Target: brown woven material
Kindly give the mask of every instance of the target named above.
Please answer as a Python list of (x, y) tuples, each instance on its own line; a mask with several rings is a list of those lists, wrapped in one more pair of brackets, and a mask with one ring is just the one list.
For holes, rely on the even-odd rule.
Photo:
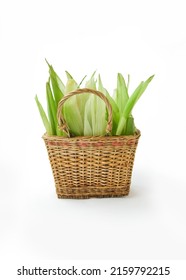
[[(118, 197), (128, 195), (130, 188), (131, 179), (134, 159), (139, 137), (140, 137), (140, 130), (135, 135), (129, 136), (81, 136), (75, 137), (47, 136), (46, 133), (43, 137), (45, 142), (49, 157), (53, 173), (58, 198), (80, 198), (103, 197)], [(100, 92), (88, 89), (80, 89), (67, 95), (59, 102), (58, 109), (58, 118), (59, 126), (70, 136), (69, 130), (61, 113), (63, 104), (67, 99), (75, 94), (78, 94), (88, 92), (95, 94), (102, 98), (106, 104), (108, 111), (108, 117), (107, 134), (112, 130), (112, 109), (107, 98)]]

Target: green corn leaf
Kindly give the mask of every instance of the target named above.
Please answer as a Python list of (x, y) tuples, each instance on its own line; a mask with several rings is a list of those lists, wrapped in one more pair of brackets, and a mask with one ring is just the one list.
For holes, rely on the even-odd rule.
[(50, 123), (44, 110), (41, 104), (38, 99), (37, 95), (36, 94), (35, 99), (40, 115), (46, 130), (47, 134), (51, 136), (52, 135), (53, 135), (52, 129)]
[(116, 102), (117, 89), (114, 89), (113, 94), (113, 100)]
[(97, 97), (95, 95), (92, 95), (90, 96), (91, 106), (90, 110), (91, 114), (91, 120), (93, 136), (96, 136), (97, 135), (97, 131), (96, 128), (97, 130), (96, 119), (96, 113), (97, 101)]
[(112, 135), (115, 135), (119, 121), (120, 118), (119, 109), (113, 98), (112, 98), (108, 92), (107, 91), (106, 96), (110, 103), (112, 107), (112, 116), (113, 114), (112, 121)]
[(82, 136), (83, 134), (84, 128), (83, 130), (83, 125), (81, 117), (79, 113), (76, 109), (72, 110), (73, 106), (73, 101), (69, 100), (68, 100), (64, 106), (64, 108), (63, 113), (68, 126), (70, 130), (70, 134), (73, 136)]
[[(84, 123), (84, 119), (85, 105), (90, 95), (88, 93), (86, 94), (87, 93), (76, 96), (76, 99), (79, 109), (83, 123)], [(80, 88), (81, 85), (87, 76), (88, 75), (85, 75), (77, 87), (78, 88)]]
[(104, 102), (101, 100), (99, 100), (99, 97), (94, 95), (93, 94), (90, 98), (91, 106), (90, 108), (92, 121), (92, 132), (93, 136), (98, 136), (107, 134), (106, 133), (106, 127), (105, 112), (106, 114), (105, 106)]
[(116, 132), (116, 135), (122, 135), (122, 133), (125, 129), (126, 124), (126, 120), (122, 115), (121, 118), (120, 118)]
[[(95, 131), (95, 99), (93, 95), (92, 94), (88, 94), (87, 99), (85, 103), (84, 118), (84, 130), (87, 135), (93, 135), (93, 125)], [(92, 75), (90, 79), (85, 83), (85, 87), (88, 88), (96, 90), (96, 83), (94, 79), (95, 71)], [(88, 124), (85, 123), (88, 121)]]
[(102, 92), (105, 96), (106, 94), (106, 90), (103, 86), (103, 85), (100, 74), (98, 76), (98, 91)]
[(124, 112), (123, 114), (126, 119), (128, 118), (132, 111), (132, 110), (138, 99), (138, 97), (140, 94), (141, 93), (144, 82), (141, 82), (130, 97), (125, 107)]
[(94, 79), (95, 73), (96, 75), (97, 70), (96, 70), (92, 73), (91, 78), (92, 79)]
[(112, 109), (112, 116), (113, 114), (112, 123), (112, 135), (115, 135), (116, 133), (117, 127), (119, 122), (120, 116), (119, 109), (115, 101), (111, 96), (107, 90), (105, 88), (106, 92), (106, 96), (109, 101), (110, 105), (111, 103)]
[(94, 76), (96, 72), (97, 71), (94, 71), (90, 79), (86, 82), (85, 87), (88, 88), (95, 90), (97, 89), (96, 86), (96, 82), (94, 78)]
[(55, 82), (57, 87), (58, 87), (59, 91), (60, 91), (60, 95), (62, 95), (62, 97), (63, 97), (65, 89), (65, 85), (64, 84), (57, 74), (56, 73), (55, 71), (51, 71), (51, 80)]
[[(76, 110), (77, 115), (80, 120), (81, 117), (81, 120), (80, 125), (81, 123), (80, 130), (83, 126), (84, 120), (84, 116), (85, 104), (89, 96), (88, 94), (80, 94), (82, 95), (78, 95), (71, 97), (71, 105), (73, 109), (73, 106)], [(68, 72), (68, 76), (69, 78), (67, 82), (65, 94), (69, 93), (69, 92), (73, 91), (78, 88), (78, 85), (76, 81), (75, 80), (70, 78), (71, 77), (72, 77)], [(72, 108), (71, 111), (73, 110)]]
[[(84, 118), (84, 124), (85, 124), (87, 120), (89, 124), (89, 125), (85, 125), (87, 126), (85, 128), (84, 126), (84, 131), (86, 131), (86, 134), (90, 132), (91, 129), (91, 136), (93, 132), (92, 131), (92, 116), (91, 112), (92, 104), (93, 100), (92, 102), (92, 95), (89, 94), (89, 97), (85, 105)], [(87, 128), (88, 127), (88, 131), (86, 130)], [(90, 129), (89, 126), (90, 125)]]
[(124, 109), (129, 98), (128, 93), (128, 91), (125, 80), (121, 73), (118, 73), (117, 79), (117, 83), (116, 98), (116, 102), (118, 106), (120, 113), (120, 114), (123, 113)]
[(144, 82), (141, 82), (139, 85), (130, 97), (127, 102), (126, 107), (125, 105), (123, 116), (127, 119), (131, 113), (134, 106), (139, 99), (142, 95), (146, 89), (148, 85), (151, 81), (153, 79), (154, 75), (150, 77)]
[(49, 68), (49, 72), (51, 80), (53, 77), (53, 79), (56, 83), (62, 93), (63, 94), (64, 94), (65, 86), (64, 84), (55, 71), (52, 65), (50, 65), (48, 61), (45, 59), (46, 62)]
[(83, 134), (83, 125), (82, 120), (80, 115), (76, 109), (72, 110), (73, 106), (73, 101), (72, 101), (69, 99), (64, 106), (63, 113), (68, 126), (70, 131), (70, 134), (73, 136), (82, 136)]
[(75, 81), (72, 76), (68, 71), (65, 71), (67, 78), (68, 79), (70, 80), (71, 79)]
[(67, 136), (66, 133), (65, 134), (62, 130), (61, 131), (57, 125), (56, 131), (57, 133), (56, 132), (57, 136), (62, 136), (66, 137)]
[(80, 87), (87, 76), (86, 74), (81, 81), (78, 86), (79, 89)]
[[(73, 96), (66, 101), (63, 107), (63, 114), (69, 128), (71, 136), (83, 136), (81, 135), (92, 136), (105, 135), (106, 126), (106, 122), (108, 119), (108, 114), (105, 103), (98, 96), (87, 93)], [(100, 75), (98, 75), (98, 82), (94, 78), (96, 71), (94, 71), (89, 80), (85, 83), (85, 87), (96, 90), (97, 89), (105, 95), (112, 107), (112, 114), (113, 118), (112, 121), (113, 125), (112, 130), (112, 135), (133, 135), (136, 130), (132, 113), (133, 108), (144, 92), (154, 76), (149, 77), (146, 81), (140, 83), (131, 96), (129, 97), (128, 93), (130, 81), (130, 76), (128, 75), (127, 84), (121, 73), (118, 73), (117, 78), (117, 88), (114, 92), (114, 97), (111, 96), (103, 85)], [(49, 80), (46, 84), (46, 93), (48, 116), (46, 114), (41, 104), (38, 99), (37, 94), (35, 97), (36, 103), (45, 128), (48, 135), (57, 135), (64, 136), (65, 134), (59, 130), (57, 120), (57, 107), (60, 100), (68, 93), (75, 90), (81, 86), (86, 77), (86, 75), (78, 85), (70, 73), (66, 71), (67, 82), (65, 87), (63, 83), (50, 64), (46, 61), (49, 67), (49, 72), (50, 76)]]
[(65, 95), (72, 91), (76, 90), (78, 86), (78, 85), (75, 81), (74, 79), (68, 79), (66, 84), (65, 91)]
[[(63, 109), (63, 113), (68, 126), (70, 130), (71, 135), (75, 136), (76, 135), (78, 136), (83, 135), (83, 122), (79, 108), (77, 101), (77, 96), (71, 96), (64, 104)], [(65, 94), (66, 94), (77, 89), (77, 83), (72, 79), (68, 79), (67, 82), (65, 90)]]
[(129, 116), (126, 122), (126, 127), (124, 131), (123, 132), (124, 135), (134, 135), (134, 134), (136, 130), (134, 123), (134, 118), (131, 116), (133, 115)]
[(85, 121), (83, 121), (84, 119), (85, 109), (85, 105), (89, 98), (90, 98), (90, 94), (88, 93), (83, 93), (83, 94), (76, 96), (76, 99), (77, 105), (79, 109), (80, 114), (83, 122)]
[[(108, 92), (103, 86), (103, 85), (100, 74), (98, 76), (98, 90), (104, 94), (105, 95), (109, 94), (108, 93)], [(108, 121), (108, 112), (106, 108), (106, 104), (105, 106), (105, 120)]]
[(52, 65), (49, 64), (47, 60), (46, 61), (47, 63), (49, 68), (50, 80), (51, 80), (52, 88), (53, 92), (56, 105), (58, 105), (58, 103), (62, 98), (64, 95), (65, 87), (63, 83), (57, 74), (54, 70), (52, 66)]
[[(96, 102), (95, 107), (95, 132), (94, 130), (95, 135), (105, 135), (106, 133), (106, 106), (103, 100), (100, 99), (100, 97), (96, 96), (95, 97)], [(104, 87), (103, 86), (100, 75), (98, 75), (98, 91), (102, 92), (105, 96), (106, 92), (106, 91)]]
[(92, 121), (91, 111), (90, 109), (92, 105), (91, 103), (92, 103), (91, 99), (89, 98), (86, 103), (85, 106), (84, 117), (85, 115), (84, 120), (84, 135), (87, 136), (91, 136), (93, 135), (92, 126), (91, 127)]
[(84, 136), (92, 136), (93, 134), (92, 133), (92, 129), (88, 120), (84, 120)]
[(53, 90), (56, 105), (58, 105), (59, 101), (63, 98), (64, 94), (64, 92), (62, 92), (59, 85), (59, 81), (57, 77), (52, 75), (50, 75), (52, 87), (52, 92)]
[(58, 128), (57, 113), (57, 107), (54, 99), (53, 96), (50, 85), (50, 84), (49, 80), (46, 85), (47, 97), (47, 99), (49, 114), (52, 115), (51, 120), (52, 118), (51, 122), (51, 126), (53, 125), (54, 136), (56, 133), (56, 135), (61, 136), (65, 136), (65, 134)]
[(52, 135), (56, 135), (56, 105), (54, 100), (52, 94), (49, 82), (49, 80), (46, 84), (46, 95), (47, 105), (48, 115), (52, 130)]
[(57, 107), (54, 100), (50, 85), (50, 79), (46, 84), (46, 88), (48, 99), (49, 105), (51, 109), (52, 115), (55, 122), (56, 124), (57, 116)]
[(110, 103), (112, 107), (113, 114), (116, 116), (118, 117), (116, 118), (118, 121), (119, 113), (119, 109), (115, 101), (108, 92), (107, 90), (106, 92), (106, 96)]
[[(89, 123), (92, 130), (92, 135), (94, 136), (101, 135), (105, 135), (106, 127), (106, 121), (105, 117), (106, 113), (106, 108), (104, 102), (98, 97), (94, 95), (90, 95), (89, 99), (87, 102), (86, 110), (84, 118), (86, 119), (88, 118), (89, 119)], [(96, 72), (96, 70), (92, 75), (89, 81), (86, 82), (86, 87), (92, 89), (97, 90), (96, 83), (94, 76)], [(98, 89), (104, 93), (105, 91), (102, 84), (101, 79), (99, 76), (99, 80)], [(91, 113), (86, 113), (89, 112)]]

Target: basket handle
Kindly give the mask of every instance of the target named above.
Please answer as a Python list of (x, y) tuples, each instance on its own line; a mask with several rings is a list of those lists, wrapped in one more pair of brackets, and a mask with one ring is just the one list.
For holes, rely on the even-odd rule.
[(70, 134), (69, 129), (66, 122), (65, 121), (62, 112), (62, 108), (65, 102), (71, 97), (75, 95), (81, 94), (90, 93), (94, 94), (101, 98), (105, 103), (108, 111), (108, 120), (106, 130), (106, 134), (110, 134), (112, 130), (112, 107), (107, 98), (104, 94), (99, 91), (87, 88), (82, 88), (84, 89), (78, 89), (71, 92), (66, 95), (59, 101), (58, 106), (57, 113), (57, 117), (59, 129), (66, 133), (69, 138), (70, 136)]

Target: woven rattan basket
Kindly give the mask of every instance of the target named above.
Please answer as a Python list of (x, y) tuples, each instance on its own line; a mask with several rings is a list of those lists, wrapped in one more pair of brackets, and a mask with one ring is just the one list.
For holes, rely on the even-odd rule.
[[(47, 136), (47, 133), (43, 136), (46, 146), (53, 173), (58, 198), (80, 198), (103, 197), (121, 197), (129, 194), (131, 179), (135, 153), (140, 135), (140, 131), (131, 136), (109, 136), (112, 129), (112, 108), (108, 100), (101, 92), (89, 89), (79, 89), (68, 94), (59, 102), (57, 115), (59, 126), (69, 137), (57, 136)], [(106, 131), (106, 136), (87, 136), (70, 137), (70, 132), (62, 114), (62, 106), (67, 99), (75, 94), (91, 93), (97, 95), (105, 102), (108, 113), (108, 121)]]

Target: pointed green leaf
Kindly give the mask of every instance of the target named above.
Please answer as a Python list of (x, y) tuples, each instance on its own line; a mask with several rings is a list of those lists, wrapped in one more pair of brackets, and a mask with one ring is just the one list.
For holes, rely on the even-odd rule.
[(113, 114), (118, 117), (115, 119), (118, 119), (119, 115), (119, 109), (116, 103), (109, 93), (108, 92), (107, 90), (106, 92), (106, 96), (110, 103), (112, 107)]
[[(85, 120), (88, 116), (88, 113), (86, 112), (90, 111), (89, 118), (89, 123), (91, 127), (93, 136), (101, 135), (105, 135), (106, 127), (106, 108), (105, 104), (99, 97), (91, 94), (87, 102), (86, 110), (85, 115)], [(96, 90), (97, 88), (96, 86), (96, 82), (94, 78), (96, 71), (95, 71), (92, 75), (89, 81), (86, 82), (86, 87), (92, 89)], [(102, 84), (100, 76), (99, 77), (98, 86), (98, 90), (104, 93), (106, 92)]]
[[(77, 106), (79, 112), (78, 114), (80, 113), (82, 121), (81, 123), (84, 123), (84, 116), (85, 104), (89, 97), (89, 96), (88, 92), (87, 94), (83, 94), (74, 96), (73, 95), (72, 100), (74, 100), (74, 106)], [(66, 71), (68, 79), (67, 83), (66, 88), (65, 94), (78, 88), (80, 88), (79, 87), (76, 81), (72, 78), (69, 77), (73, 77)], [(85, 76), (82, 81), (83, 81), (86, 76)]]
[(116, 133), (117, 128), (119, 121), (120, 118), (119, 109), (115, 101), (108, 92), (106, 92), (106, 96), (110, 103), (112, 107), (112, 112), (113, 116), (112, 121), (113, 119), (112, 130), (112, 135), (115, 135)]
[(87, 76), (86, 74), (81, 81), (78, 86), (79, 89), (81, 85)]
[[(116, 103), (116, 101), (117, 89), (114, 89), (113, 94), (113, 98)], [(117, 106), (118, 106), (118, 105), (117, 104)], [(119, 108), (118, 107), (118, 109), (119, 109)]]
[(93, 134), (92, 133), (92, 129), (88, 120), (84, 120), (84, 136), (92, 136)]
[(58, 78), (53, 76), (54, 75), (50, 75), (52, 87), (52, 92), (53, 90), (56, 105), (58, 105), (59, 101), (63, 98), (64, 94), (61, 90), (59, 86), (59, 82)]
[[(83, 135), (83, 120), (81, 116), (80, 109), (76, 98), (81, 96), (71, 96), (64, 104), (63, 109), (63, 113), (71, 134), (75, 136), (76, 135), (78, 136)], [(77, 89), (77, 83), (72, 79), (68, 79), (67, 82), (65, 90), (65, 94), (66, 94)]]
[(95, 75), (95, 74), (97, 71), (96, 69), (91, 76), (91, 79), (93, 79)]
[(46, 85), (47, 95), (47, 101), (48, 105), (49, 115), (53, 115), (51, 117), (51, 125), (53, 125), (53, 130), (54, 135), (63, 136), (65, 136), (65, 134), (60, 130), (58, 126), (57, 115), (57, 107), (54, 99), (53, 96), (50, 85), (49, 81)]
[(56, 105), (53, 98), (49, 82), (47, 82), (46, 85), (46, 93), (47, 105), (48, 115), (52, 130), (52, 134), (55, 135), (56, 135), (56, 110), (57, 112), (56, 107)]
[(67, 78), (67, 79), (71, 79), (74, 80), (70, 73), (67, 71), (65, 71)]
[(122, 115), (121, 117), (117, 128), (116, 135), (122, 135), (123, 130), (125, 129), (126, 124), (126, 120)]
[(128, 91), (125, 80), (121, 73), (118, 73), (117, 80), (117, 85), (116, 98), (116, 102), (118, 106), (120, 113), (120, 114), (123, 113), (124, 109), (129, 98), (128, 93)]
[(65, 95), (72, 91), (76, 90), (78, 86), (79, 85), (75, 82), (76, 81), (72, 79), (68, 79), (66, 84), (65, 91)]
[(134, 134), (136, 130), (134, 123), (134, 118), (131, 116), (130, 115), (126, 122), (126, 127), (124, 131), (123, 132), (124, 135), (134, 135)]
[(94, 78), (94, 76), (96, 72), (95, 70), (93, 74), (92, 74), (90, 79), (86, 82), (85, 87), (88, 88), (96, 90), (97, 89), (96, 86), (96, 82)]
[(53, 92), (56, 105), (58, 105), (58, 103), (62, 98), (64, 94), (65, 88), (64, 84), (63, 83), (57, 74), (54, 70), (52, 66), (52, 65), (49, 64), (47, 60), (46, 61), (49, 67), (50, 81), (51, 79), (52, 88)]
[(83, 134), (83, 124), (80, 113), (77, 107), (75, 109), (74, 105), (74, 101), (70, 99), (66, 101), (64, 105), (63, 112), (65, 119), (70, 130), (70, 134), (74, 136), (82, 136)]
[(92, 136), (93, 134), (92, 130), (92, 126), (91, 123), (92, 125), (91, 109), (91, 99), (89, 98), (86, 103), (85, 105), (84, 116), (85, 116), (84, 119), (84, 135), (87, 136)]
[(127, 119), (131, 113), (134, 106), (139, 99), (141, 97), (148, 85), (151, 81), (153, 79), (154, 75), (150, 77), (144, 82), (141, 82), (140, 84), (133, 93), (128, 100), (126, 106), (125, 105), (123, 116)]
[(100, 74), (98, 76), (98, 91), (102, 92), (105, 96), (106, 95), (106, 91), (107, 92), (103, 85)]
[[(92, 102), (90, 97), (87, 102), (86, 101), (85, 110), (85, 117), (84, 121), (88, 120), (89, 123), (92, 128), (92, 121), (91, 110)], [(91, 98), (92, 95), (90, 95)]]
[(52, 131), (51, 126), (48, 119), (46, 114), (41, 104), (38, 99), (37, 95), (36, 94), (35, 99), (39, 112), (44, 125), (47, 133), (49, 135), (53, 135)]
[[(106, 118), (106, 111), (107, 113), (105, 102), (98, 97), (96, 95), (96, 102), (97, 100), (96, 109), (96, 131), (97, 135), (105, 135), (106, 131), (106, 123), (107, 125)], [(102, 82), (101, 77), (102, 76), (98, 75), (98, 91), (102, 92), (105, 96), (106, 94), (106, 90), (103, 86)]]
[[(90, 94), (89, 94), (87, 99), (86, 102), (86, 108), (84, 112), (84, 125), (86, 122), (86, 120), (88, 120), (90, 125), (89, 130), (93, 131), (92, 132), (92, 134), (93, 136), (95, 131), (96, 111), (96, 100), (94, 95)], [(91, 78), (86, 82), (85, 87), (87, 88), (96, 90), (96, 82), (94, 78), (96, 71), (91, 75)]]

